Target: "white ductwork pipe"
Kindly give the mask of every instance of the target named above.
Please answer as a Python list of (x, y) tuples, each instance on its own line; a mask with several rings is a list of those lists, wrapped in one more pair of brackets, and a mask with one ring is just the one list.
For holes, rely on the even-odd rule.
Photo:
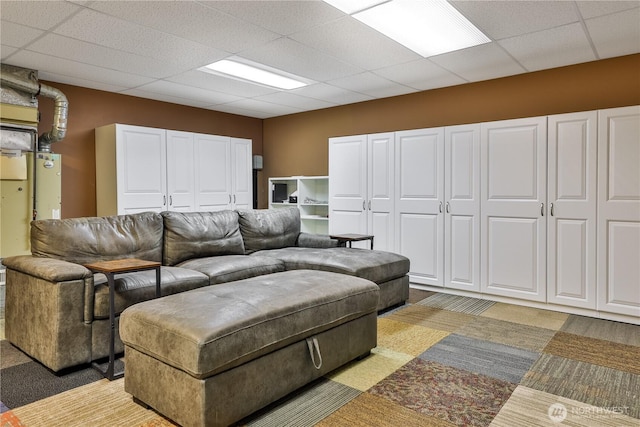
[(48, 132), (41, 134), (38, 140), (38, 151), (49, 152), (51, 143), (60, 141), (65, 138), (67, 126), (68, 101), (65, 95), (58, 89), (42, 84), (36, 79), (32, 80), (28, 80), (18, 76), (2, 72), (0, 75), (0, 83), (20, 91), (26, 92), (34, 96), (40, 95), (54, 99), (55, 105), (52, 129)]

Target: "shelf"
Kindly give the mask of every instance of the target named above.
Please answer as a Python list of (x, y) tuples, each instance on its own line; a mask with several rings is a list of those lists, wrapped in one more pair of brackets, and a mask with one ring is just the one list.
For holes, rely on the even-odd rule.
[[(327, 234), (328, 230), (328, 176), (294, 176), (290, 177), (275, 177), (269, 178), (269, 207), (274, 208), (294, 206), (298, 207), (301, 213), (301, 231), (305, 232), (321, 234)], [(298, 203), (273, 202), (273, 190), (276, 183), (286, 185), (287, 198), (296, 192)], [(282, 193), (278, 198), (282, 198), (286, 195)], [(318, 201), (318, 203), (311, 202)]]

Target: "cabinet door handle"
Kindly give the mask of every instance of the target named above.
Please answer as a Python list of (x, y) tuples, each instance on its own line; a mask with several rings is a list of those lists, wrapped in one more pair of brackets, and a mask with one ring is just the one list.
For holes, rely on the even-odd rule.
[(163, 206), (166, 206), (166, 195), (163, 195)]
[(234, 193), (233, 198), (233, 203), (236, 204), (236, 196)]
[(446, 202), (446, 206), (445, 207), (446, 213), (450, 213), (450, 206), (449, 202)]
[(366, 202), (367, 201), (363, 200), (363, 211), (366, 211)]
[(172, 195), (170, 195), (169, 198), (169, 205), (171, 206), (173, 205), (172, 200)]
[(442, 213), (442, 203), (440, 200), (439, 205), (439, 213)]
[(368, 210), (371, 211), (371, 200), (369, 200), (368, 203)]
[(553, 216), (554, 216), (554, 207), (552, 202), (550, 205), (550, 215)]
[(228, 203), (231, 204), (232, 198), (231, 194), (229, 194), (229, 199)]
[(541, 203), (541, 216), (544, 216), (544, 203)]

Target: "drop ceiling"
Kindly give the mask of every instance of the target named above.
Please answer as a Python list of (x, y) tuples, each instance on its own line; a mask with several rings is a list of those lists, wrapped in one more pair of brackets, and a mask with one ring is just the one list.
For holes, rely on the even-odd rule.
[[(2, 63), (38, 70), (40, 79), (56, 82), (258, 118), (267, 118), (530, 72), (636, 53), (640, 53), (640, 1), (450, 1), (454, 6), (491, 39), (490, 43), (428, 58), (424, 58), (320, 0), (287, 1), (12, 1), (0, 0), (0, 53)], [(238, 56), (312, 80), (313, 84), (294, 90), (284, 91), (196, 71), (200, 67), (230, 56)]]

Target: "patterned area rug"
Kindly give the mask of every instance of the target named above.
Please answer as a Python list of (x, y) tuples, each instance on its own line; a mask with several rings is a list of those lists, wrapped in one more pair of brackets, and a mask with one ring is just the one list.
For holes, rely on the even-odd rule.
[[(367, 358), (347, 365), (243, 420), (238, 425), (271, 427), (290, 426), (352, 427), (401, 426), (509, 426), (640, 426), (640, 326), (448, 295), (411, 290), (409, 304), (378, 317), (378, 345)], [(56, 376), (3, 340), (0, 344), (0, 427), (27, 426), (102, 426), (167, 427), (176, 425), (157, 413), (136, 404), (124, 390), (124, 379), (108, 382), (86, 366)]]

